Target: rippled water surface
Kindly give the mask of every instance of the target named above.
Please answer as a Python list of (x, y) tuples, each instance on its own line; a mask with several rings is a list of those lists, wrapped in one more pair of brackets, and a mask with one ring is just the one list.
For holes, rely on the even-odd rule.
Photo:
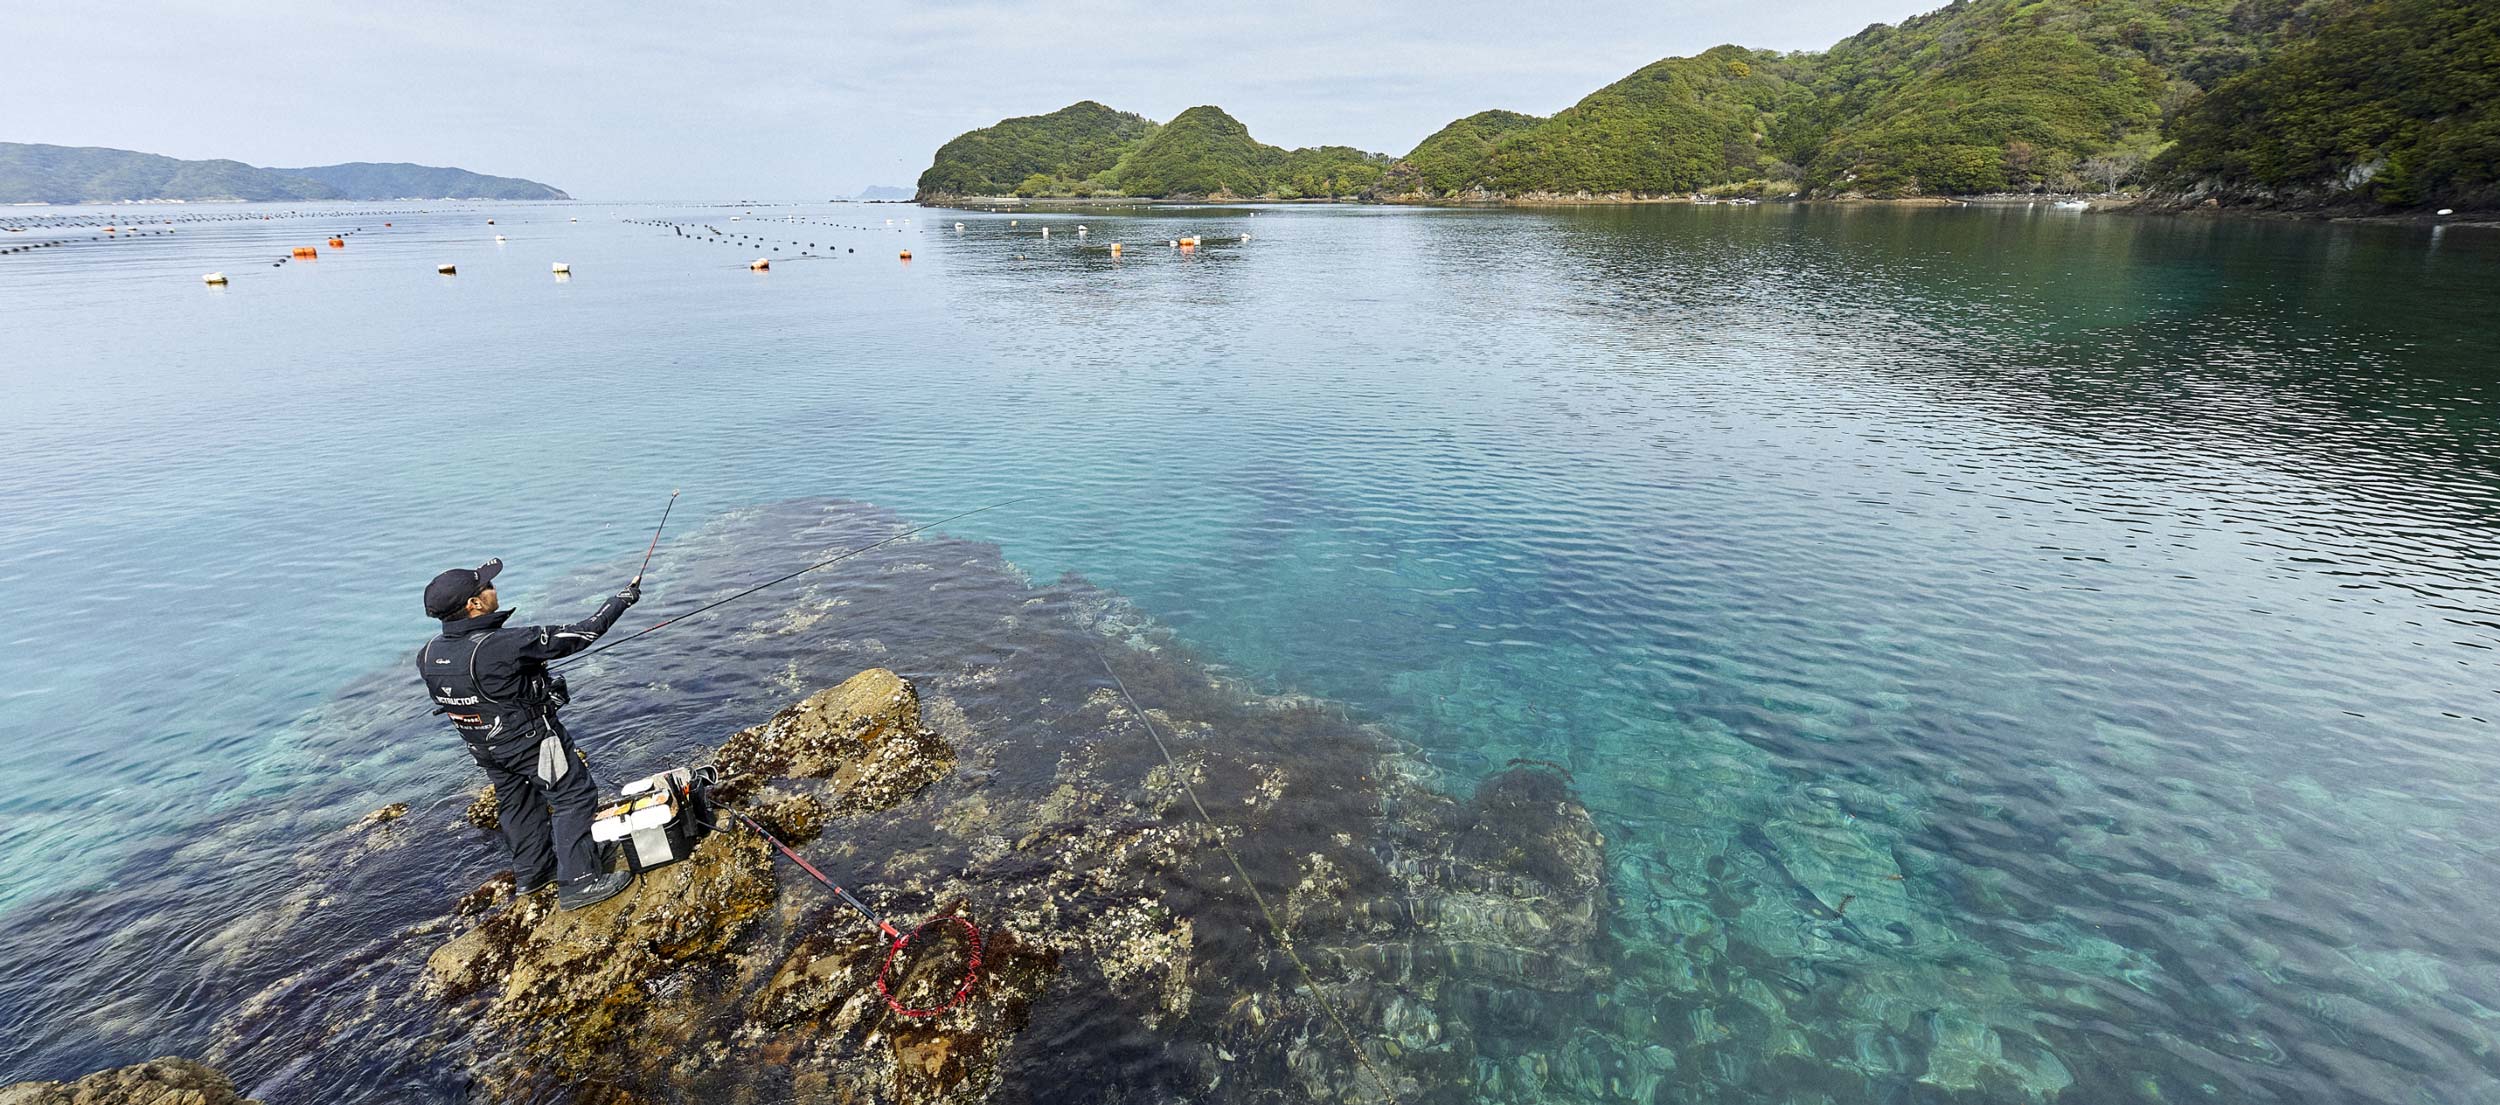
[[(297, 848), (387, 801), (455, 811), (475, 771), (397, 683), (432, 572), (499, 554), (522, 616), (568, 613), (631, 573), (662, 500), (684, 488), (651, 593), (760, 579), (840, 537), (1031, 496), (947, 527), (1039, 580), (1082, 575), (1254, 685), (1334, 699), (1418, 745), (1453, 779), (1529, 757), (1567, 767), (1606, 835), (1616, 989), (1592, 998), (1588, 1049), (1486, 1074), (1508, 1100), (2482, 1101), (2500, 1099), (2500, 936), (2491, 923), (2500, 675), (2500, 234), (2146, 218), (2029, 209), (1726, 208), (1487, 212), (1305, 208), (988, 213), (896, 207), (431, 206), (297, 210), (197, 206), (9, 215), (0, 275), (0, 1082), (216, 1047), (276, 1101), (344, 1099), (294, 1078), (284, 1047), (233, 1045), (238, 1002), (306, 958), (353, 963), (405, 954), (374, 942), (492, 857), (446, 853), (440, 886), (362, 886), (297, 900), (336, 915), (322, 946), (271, 948), (243, 918), (306, 884)], [(602, 666), (636, 708), (586, 706), (620, 754), (690, 747), (839, 675), (689, 624), (721, 671)], [(923, 673), (996, 663), (971, 616), (951, 619), (944, 563), (925, 590), (856, 576), (865, 624), (845, 625), (841, 658)], [(460, 1095), (412, 1069), (364, 1100)], [(1664, 1081), (1621, 1078), (1619, 1065), (1655, 1046), (1678, 1058)], [(833, 528), (792, 501), (870, 503)], [(348, 230), (318, 261), (270, 262)]]

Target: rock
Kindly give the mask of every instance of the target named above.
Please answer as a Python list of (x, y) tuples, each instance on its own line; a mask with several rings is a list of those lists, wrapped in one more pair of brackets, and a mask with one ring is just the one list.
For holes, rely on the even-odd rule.
[(495, 833), (500, 831), (499, 810), (499, 801), (494, 787), (490, 784), (481, 790), (465, 810), (462, 818), (468, 823), (485, 832)]
[(354, 828), (359, 830), (371, 828), (397, 821), (409, 812), (409, 807), (404, 803), (395, 803), (368, 813), (355, 824)]
[(0, 1088), (0, 1105), (257, 1105), (240, 1096), (230, 1078), (214, 1069), (192, 1060), (166, 1057), (118, 1069), (91, 1074), (72, 1082), (23, 1082)]
[(514, 1069), (486, 1071), (489, 1082), (516, 1084), (523, 1070), (575, 1079), (649, 1075), (643, 1064), (664, 1063), (668, 1055), (627, 1046), (650, 1032), (647, 1023), (672, 1012), (685, 1017), (688, 983), (734, 972), (731, 953), (750, 926), (774, 904), (776, 889), (772, 853), (759, 836), (743, 833), (711, 835), (685, 860), (642, 875), (631, 889), (600, 905), (572, 912), (557, 911), (551, 894), (524, 896), (434, 952), (428, 959), (424, 980), (430, 992), (447, 1001), (474, 1001), (476, 1018), (510, 1038)]
[[(477, 921), (429, 956), (423, 976), (425, 990), (500, 1041), (477, 1072), (490, 1100), (536, 1099), (551, 1087), (593, 1082), (626, 1086), (676, 1085), (691, 1055), (717, 1056), (748, 1047), (760, 1061), (778, 1062), (820, 1039), (840, 1039), (845, 1054), (884, 1045), (880, 1062), (844, 1064), (826, 1083), (850, 1088), (858, 1100), (935, 1100), (986, 1071), (1014, 1032), (993, 1030), (1015, 1020), (1050, 971), (1052, 956), (1001, 935), (985, 963), (983, 1000), (929, 1021), (897, 1025), (873, 986), (888, 943), (821, 892), (784, 899), (771, 845), (744, 827), (708, 834), (685, 860), (643, 874), (626, 893), (586, 910), (559, 912), (550, 893), (513, 900), (508, 872), (464, 895), (454, 912)], [(795, 848), (841, 817), (890, 808), (945, 774), (955, 760), (952, 747), (921, 723), (917, 693), (893, 672), (874, 668), (733, 736), (713, 758), (726, 777), (717, 794)], [(912, 1001), (941, 980), (950, 994), (961, 969), (939, 981), (949, 949), (942, 931), (903, 956), (895, 981)], [(800, 932), (793, 909), (814, 913)], [(472, 809), (491, 807), (491, 788)]]
[(713, 762), (725, 778), (720, 792), (725, 800), (740, 800), (771, 776), (818, 778), (833, 782), (832, 808), (843, 815), (889, 809), (945, 774), (954, 764), (953, 750), (921, 723), (919, 697), (910, 683), (888, 669), (873, 668), (787, 708), (763, 725), (739, 732), (722, 745)]

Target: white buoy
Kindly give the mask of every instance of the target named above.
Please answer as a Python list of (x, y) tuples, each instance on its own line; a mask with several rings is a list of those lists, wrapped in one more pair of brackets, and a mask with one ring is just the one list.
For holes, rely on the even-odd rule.
[(503, 243), (507, 241), (506, 237), (502, 235), (496, 235), (493, 240), (499, 243)]
[(963, 231), (965, 228), (965, 224), (958, 222), (954, 224), (954, 229), (959, 232)]
[(1251, 235), (1247, 233), (1240, 234), (1240, 241), (1247, 242), (1251, 240)]
[(2454, 208), (2442, 208), (2435, 213), (2440, 216), (2449, 216), (2454, 214)]
[(204, 275), (203, 280), (206, 285), (215, 286), (223, 286), (228, 284), (228, 278), (222, 272), (212, 272)]
[(1011, 228), (1015, 227), (1019, 224), (1018, 220), (1011, 219), (1010, 224)]
[(552, 264), (551, 271), (555, 274), (563, 275), (570, 273), (570, 268), (568, 263), (562, 262), (556, 262)]
[(770, 263), (768, 258), (759, 258), (750, 262), (750, 269), (756, 271), (764, 271), (769, 269)]
[(568, 218), (568, 223), (578, 223), (578, 217), (574, 217), (572, 218)]
[(1041, 236), (1046, 239), (1050, 236), (1050, 228), (1046, 226), (1041, 229)]

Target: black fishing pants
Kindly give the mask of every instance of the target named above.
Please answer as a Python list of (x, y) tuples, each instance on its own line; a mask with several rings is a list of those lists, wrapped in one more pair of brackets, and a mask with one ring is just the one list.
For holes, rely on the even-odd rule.
[(567, 882), (584, 876), (605, 873), (599, 847), (591, 838), (591, 825), (599, 796), (588, 763), (559, 724), (545, 722), (552, 729), (539, 740), (510, 741), (488, 746), (471, 743), (469, 749), (496, 789), (502, 833), (510, 849), (517, 888), (531, 888), (552, 878)]

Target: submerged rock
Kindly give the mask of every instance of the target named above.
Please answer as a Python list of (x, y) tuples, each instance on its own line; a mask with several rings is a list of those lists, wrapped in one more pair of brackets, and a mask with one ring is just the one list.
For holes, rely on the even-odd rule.
[(239, 1095), (232, 1081), (221, 1072), (192, 1060), (166, 1057), (122, 1068), (94, 1073), (72, 1082), (25, 1082), (0, 1087), (0, 1105), (257, 1105)]

